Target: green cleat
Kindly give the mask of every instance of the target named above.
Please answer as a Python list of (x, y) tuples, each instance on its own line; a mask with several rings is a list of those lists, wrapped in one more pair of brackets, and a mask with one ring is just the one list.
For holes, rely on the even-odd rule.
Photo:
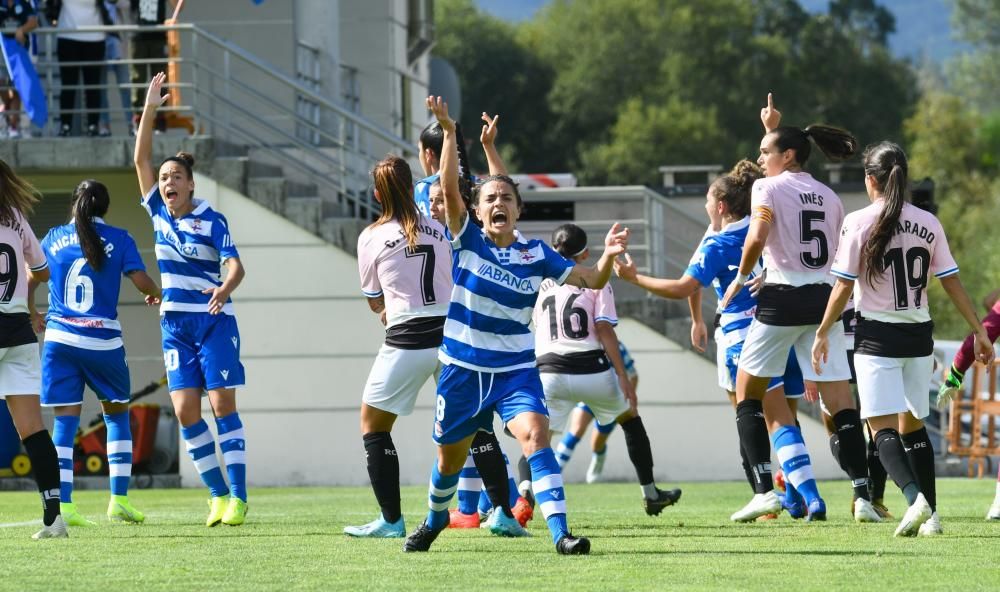
[(60, 513), (63, 517), (64, 522), (67, 526), (82, 527), (96, 526), (96, 523), (83, 517), (78, 511), (74, 503), (70, 502), (60, 503)]
[(112, 521), (135, 523), (140, 523), (144, 522), (145, 518), (144, 514), (133, 507), (126, 496), (119, 496), (113, 495), (110, 500), (107, 512), (108, 518)]
[(245, 518), (248, 510), (248, 503), (232, 495), (229, 500), (228, 505), (222, 518), (222, 523), (232, 526), (236, 526), (241, 525), (245, 522)]
[(206, 526), (213, 527), (222, 522), (223, 517), (227, 510), (227, 505), (229, 502), (229, 496), (218, 496), (216, 497), (212, 497), (208, 502), (210, 509), (206, 522)]

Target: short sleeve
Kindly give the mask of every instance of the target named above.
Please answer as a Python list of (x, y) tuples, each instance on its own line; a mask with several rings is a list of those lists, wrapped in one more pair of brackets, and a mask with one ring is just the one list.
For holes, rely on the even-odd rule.
[(231, 236), (226, 218), (220, 214), (212, 225), (211, 234), (213, 245), (217, 250), (219, 254), (219, 261), (223, 262), (231, 258), (239, 258), (239, 254), (237, 249)]
[(125, 233), (122, 236), (122, 247), (124, 252), (122, 262), (122, 273), (125, 275), (139, 271), (146, 271), (145, 265), (141, 257), (136, 244), (131, 234)]
[(22, 249), (27, 267), (32, 271), (37, 271), (47, 267), (47, 262), (41, 246), (38, 240), (27, 221), (22, 216), (20, 222), (23, 230)]
[(369, 298), (377, 298), (383, 294), (382, 287), (377, 274), (377, 260), (379, 253), (372, 245), (368, 232), (364, 232), (359, 238), (357, 251), (358, 257), (358, 266), (361, 285), (361, 289), (365, 296)]
[(684, 274), (690, 276), (699, 282), (702, 286), (707, 287), (711, 285), (713, 281), (719, 274), (721, 267), (726, 264), (719, 249), (713, 248), (713, 244), (708, 237), (704, 240), (702, 244), (694, 254)]
[(428, 218), (431, 218), (430, 205), (430, 197), (429, 193), (431, 184), (426, 179), (418, 182), (414, 189), (414, 200), (418, 209), (422, 215)]
[(557, 284), (562, 285), (576, 264), (572, 261), (564, 257), (554, 250), (546, 242), (540, 242), (544, 253), (543, 270), (542, 277), (553, 279)]
[(147, 194), (141, 197), (140, 203), (151, 217), (164, 206), (158, 185), (154, 183), (154, 185)]
[(860, 272), (862, 244), (863, 238), (863, 229), (856, 219), (848, 217), (844, 222), (841, 228), (840, 237), (835, 256), (831, 268), (831, 274), (843, 279), (852, 281), (857, 280)]
[(947, 238), (940, 222), (935, 219), (937, 230), (934, 242), (932, 246), (933, 250), (931, 260), (930, 271), (935, 277), (942, 278), (955, 274), (959, 272), (959, 267), (950, 250)]
[(771, 187), (766, 179), (759, 179), (752, 185), (751, 202), (751, 220), (760, 220), (772, 225), (774, 218), (774, 209), (773, 196), (771, 192)]
[(466, 213), (462, 228), (456, 236), (452, 237), (450, 230), (446, 225), (447, 235), (450, 239), (453, 250), (458, 250), (463, 249), (477, 251), (486, 246), (481, 228), (471, 221), (472, 213)]
[(618, 324), (618, 319), (615, 304), (614, 296), (611, 284), (609, 282), (603, 289), (596, 291), (594, 306), (594, 322), (603, 321), (610, 323), (613, 327)]

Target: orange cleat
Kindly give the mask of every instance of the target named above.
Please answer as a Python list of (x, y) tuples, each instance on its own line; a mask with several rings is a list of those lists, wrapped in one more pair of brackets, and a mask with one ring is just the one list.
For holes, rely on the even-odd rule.
[(450, 522), (447, 528), (479, 528), (480, 524), (480, 518), (478, 513), (468, 514), (461, 513), (457, 508), (451, 508), (449, 511)]
[(528, 501), (523, 497), (519, 497), (516, 504), (512, 509), (512, 513), (514, 517), (522, 527), (526, 527), (528, 522), (533, 518), (533, 509)]
[(766, 521), (775, 520), (779, 518), (778, 514), (774, 513), (770, 513), (759, 516), (755, 521)]

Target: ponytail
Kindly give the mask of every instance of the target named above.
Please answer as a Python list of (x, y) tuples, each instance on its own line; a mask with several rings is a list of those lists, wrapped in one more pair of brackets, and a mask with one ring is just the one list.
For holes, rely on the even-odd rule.
[(717, 201), (725, 203), (729, 213), (737, 219), (742, 219), (750, 214), (751, 192), (753, 183), (764, 176), (763, 172), (757, 164), (745, 159), (738, 162), (729, 173), (719, 178), (710, 185), (710, 190)]
[(105, 256), (101, 238), (97, 231), (93, 218), (106, 215), (110, 202), (109, 193), (105, 185), (93, 179), (88, 179), (81, 182), (76, 188), (73, 195), (72, 212), (81, 249), (90, 267), (96, 271), (101, 271), (105, 260)]
[(413, 197), (413, 188), (412, 173), (406, 161), (397, 155), (389, 155), (375, 165), (372, 173), (382, 210), (380, 216), (370, 227), (374, 227), (393, 220), (399, 223), (409, 247), (414, 249), (417, 245), (420, 215)]
[(870, 285), (874, 285), (886, 268), (884, 257), (889, 243), (896, 230), (905, 198), (908, 170), (906, 156), (901, 147), (891, 142), (884, 141), (878, 144), (870, 146), (864, 152), (863, 159), (865, 174), (874, 177), (884, 202), (884, 206), (866, 242), (862, 248), (862, 259), (866, 267), (866, 279)]
[(580, 255), (587, 249), (588, 241), (586, 233), (583, 229), (576, 225), (571, 223), (567, 223), (556, 228), (553, 232), (551, 240), (553, 249), (567, 259), (572, 259)]
[(790, 126), (781, 126), (769, 132), (774, 134), (774, 143), (779, 151), (794, 150), (796, 163), (802, 167), (806, 164), (811, 154), (811, 138), (829, 160), (836, 162), (848, 159), (856, 152), (858, 144), (857, 139), (848, 131), (841, 128), (820, 124), (813, 124), (804, 129)]
[(459, 187), (463, 202), (470, 205), (472, 188), (474, 184), (464, 140), (460, 124), (455, 123), (459, 170)]

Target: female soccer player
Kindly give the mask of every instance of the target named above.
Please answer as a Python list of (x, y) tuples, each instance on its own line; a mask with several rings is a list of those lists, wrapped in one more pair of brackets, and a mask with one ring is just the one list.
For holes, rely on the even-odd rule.
[(41, 405), (54, 408), (55, 420), (53, 435), (61, 469), (61, 513), (69, 526), (87, 526), (95, 524), (81, 515), (72, 501), (73, 481), (73, 446), (79, 424), (85, 384), (90, 386), (100, 399), (106, 426), (111, 495), (106, 515), (112, 520), (139, 523), (145, 516), (131, 505), (127, 496), (132, 462), (132, 442), (129, 413), (130, 379), (117, 311), (122, 275), (128, 277), (150, 305), (159, 304), (161, 290), (147, 274), (135, 243), (127, 231), (106, 224), (103, 219), (110, 205), (108, 190), (102, 183), (91, 179), (80, 183), (74, 191), (71, 222), (51, 229), (41, 243), (51, 272), (43, 357)]
[[(821, 398), (833, 416), (840, 437), (841, 453), (853, 483), (855, 521), (878, 522), (879, 516), (871, 506), (865, 448), (860, 418), (847, 381), (850, 377), (842, 326), (831, 331), (831, 354), (821, 377), (812, 371), (809, 351), (812, 335), (821, 320), (830, 288), (828, 273), (844, 214), (839, 196), (803, 170), (814, 141), (829, 159), (842, 159), (854, 154), (857, 142), (849, 132), (820, 124), (803, 129), (777, 125), (781, 118), (768, 95), (768, 106), (760, 111), (766, 132), (760, 144), (759, 164), (767, 177), (754, 182), (751, 203), (751, 218), (737, 275), (729, 286), (720, 304), (725, 307), (741, 290), (763, 253), (765, 259), (766, 277), (758, 295), (758, 306), (744, 344), (737, 375), (737, 422), (741, 443), (752, 467), (760, 467), (755, 497), (741, 510), (733, 514), (732, 520), (743, 521), (776, 511), (782, 503), (773, 490), (767, 425), (761, 416), (763, 398), (771, 378), (781, 375), (786, 368), (789, 348), (793, 348), (805, 379), (817, 382)], [(773, 415), (781, 426), (771, 434), (785, 477), (805, 498), (810, 520), (826, 520), (826, 508), (816, 486), (802, 436), (789, 409), (778, 407)]]
[(0, 397), (5, 399), (15, 426), (33, 466), (34, 476), (41, 495), (43, 511), (43, 528), (33, 535), (33, 539), (68, 537), (66, 525), (60, 514), (59, 460), (50, 435), (43, 425), (39, 401), (40, 383), (40, 365), (37, 339), (33, 330), (29, 306), (28, 281), (40, 283), (49, 280), (49, 271), (44, 254), (27, 220), (38, 200), (37, 190), (15, 174), (6, 162), (0, 160)]
[(358, 263), (362, 289), (373, 312), (381, 316), (386, 327), (386, 337), (366, 382), (361, 412), (361, 427), (371, 483), (381, 510), (379, 518), (362, 526), (344, 528), (345, 534), (361, 537), (404, 537), (405, 529), (400, 507), (399, 460), (390, 432), (397, 417), (412, 413), (418, 392), (437, 367), (437, 351), (441, 343), (451, 289), (451, 248), (442, 225), (419, 214), (412, 195), (412, 178), (409, 166), (401, 157), (389, 156), (378, 163), (373, 170), (375, 197), (383, 209), (379, 218), (362, 232), (358, 240)]
[[(570, 414), (578, 401), (583, 401), (592, 409), (600, 425), (620, 424), (624, 433), (629, 456), (636, 471), (642, 491), (645, 512), (649, 515), (659, 515), (663, 509), (679, 500), (682, 490), (661, 491), (653, 479), (653, 459), (649, 439), (641, 418), (637, 412), (637, 398), (618, 348), (618, 341), (614, 328), (618, 321), (613, 294), (610, 284), (599, 290), (566, 285), (559, 286), (553, 280), (544, 280), (541, 285), (533, 315), (535, 330), (535, 350), (549, 417), (550, 432), (563, 431)], [(554, 230), (551, 243), (558, 254), (579, 265), (589, 258), (586, 233), (575, 224), (564, 224)]]
[(429, 494), (429, 516), (405, 542), (405, 551), (426, 551), (448, 523), (447, 505), (452, 497), (475, 431), (492, 423), (495, 410), (519, 442), (532, 467), (534, 493), (551, 531), (558, 552), (564, 554), (588, 554), (589, 540), (571, 535), (566, 520), (565, 495), (559, 468), (548, 442), (548, 425), (529, 322), (542, 280), (549, 279), (597, 289), (606, 285), (611, 273), (613, 257), (625, 251), (629, 231), (614, 225), (605, 240), (606, 250), (595, 268), (577, 267), (540, 241), (516, 239), (513, 231), (522, 206), (515, 182), (504, 176), (490, 176), (479, 185), (473, 204), (483, 228), (471, 224), (458, 191), (458, 173), (455, 125), (448, 115), (447, 105), (439, 98), (428, 97), (427, 104), (445, 131), (441, 165), (447, 226), (452, 237), (454, 286), (439, 359), (444, 363), (438, 387), (434, 438), (438, 445), (438, 461), (433, 468)]
[[(761, 175), (760, 168), (748, 161), (741, 161), (726, 175), (713, 182), (706, 194), (706, 212), (709, 218), (710, 226), (683, 276), (676, 280), (655, 278), (639, 274), (630, 258), (626, 255), (626, 262), (616, 261), (615, 268), (619, 277), (661, 297), (679, 299), (698, 297), (702, 287), (713, 286), (721, 299), (723, 286), (727, 286), (735, 275), (735, 269), (741, 260), (743, 243), (749, 225), (750, 187)], [(717, 346), (718, 385), (726, 391), (735, 407), (735, 389), (736, 367), (757, 301), (749, 288), (745, 288), (719, 313), (715, 338)], [(778, 430), (782, 424), (775, 419), (804, 393), (802, 376), (794, 356), (788, 355), (789, 363), (782, 376), (773, 378), (768, 385), (763, 407), (771, 429)], [(785, 506), (793, 517), (802, 517), (806, 512), (793, 486), (787, 490)], [(762, 468), (751, 465), (742, 446), (740, 452), (744, 471), (751, 488), (756, 488)], [(704, 335), (705, 331), (692, 327), (692, 343), (702, 349), (698, 335)], [(692, 313), (700, 313), (700, 301), (691, 307)]]
[(975, 333), (976, 359), (988, 364), (994, 356), (992, 345), (958, 276), (959, 269), (950, 252), (943, 227), (934, 215), (905, 203), (908, 165), (904, 151), (895, 143), (883, 142), (869, 147), (864, 154), (865, 183), (872, 205), (847, 216), (831, 271), (837, 277), (822, 322), (816, 330), (812, 352), (812, 368), (821, 375), (828, 358), (835, 352), (831, 335), (857, 282), (856, 309), (859, 315), (855, 333), (855, 362), (862, 415), (875, 433), (881, 461), (910, 504), (895, 532), (895, 536), (934, 535), (942, 532), (937, 514), (933, 447), (922, 421), (929, 413), (927, 390), (933, 368), (932, 322), (925, 293), (930, 273), (939, 278), (946, 293)]
[[(193, 157), (184, 153), (165, 159), (156, 170), (152, 162), (152, 137), (156, 110), (168, 97), (160, 94), (166, 76), (159, 72), (150, 83), (137, 135), (134, 158), (143, 204), (153, 223), (156, 256), (163, 283), (161, 311), (162, 344), (170, 394), (188, 452), (211, 495), (206, 526), (243, 524), (247, 511), (245, 435), (236, 406), (236, 387), (244, 385), (244, 369), (239, 357), (240, 337), (230, 296), (243, 279), (245, 273), (225, 217), (211, 208), (208, 203), (194, 197)], [(231, 490), (222, 474), (215, 453), (215, 442), (207, 424), (201, 417), (201, 393), (206, 389), (215, 418)], [(222, 265), (227, 269), (225, 281), (221, 276)]]

